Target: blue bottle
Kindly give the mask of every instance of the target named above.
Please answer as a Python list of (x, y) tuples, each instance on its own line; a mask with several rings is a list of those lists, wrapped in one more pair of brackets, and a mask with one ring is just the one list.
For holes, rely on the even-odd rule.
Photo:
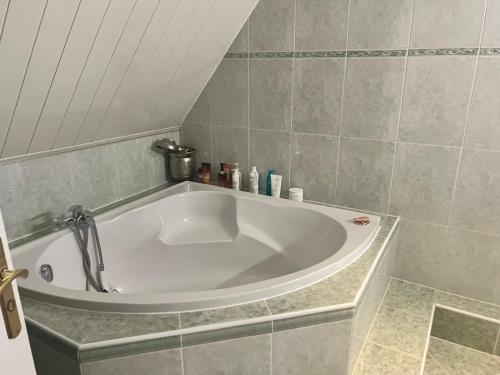
[(270, 169), (269, 168), (266, 178), (266, 195), (268, 196), (272, 196), (271, 181), (271, 175), (275, 173), (274, 170)]

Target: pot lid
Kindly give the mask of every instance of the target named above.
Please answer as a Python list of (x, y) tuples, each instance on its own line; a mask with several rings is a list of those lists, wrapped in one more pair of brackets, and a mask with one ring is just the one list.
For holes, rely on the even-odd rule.
[(177, 146), (176, 141), (170, 138), (164, 138), (160, 140), (157, 140), (154, 144), (155, 147), (164, 150), (173, 151), (177, 150)]

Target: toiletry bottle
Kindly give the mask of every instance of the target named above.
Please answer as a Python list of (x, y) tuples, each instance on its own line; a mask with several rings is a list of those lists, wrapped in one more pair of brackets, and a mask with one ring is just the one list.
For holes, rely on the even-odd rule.
[(238, 167), (238, 163), (234, 163), (234, 168), (232, 172), (232, 189), (235, 190), (240, 190), (241, 173), (240, 172)]
[(210, 184), (211, 176), (211, 164), (209, 163), (201, 163), (202, 167), (201, 168), (201, 173), (202, 183), (209, 184)]
[(266, 177), (266, 195), (268, 196), (272, 196), (271, 179), (271, 175), (274, 174), (274, 170), (270, 169), (269, 171), (268, 169), (268, 173)]
[(226, 163), (224, 164), (224, 168), (225, 178), (226, 176), (224, 187), (228, 188), (232, 188), (232, 177), (233, 165), (231, 164)]
[(280, 198), (281, 191), (282, 177), (281, 175), (273, 174), (271, 176), (271, 186), (272, 196), (276, 198)]
[(249, 192), (251, 193), (258, 194), (259, 190), (259, 175), (256, 166), (253, 166), (251, 171), (249, 175)]
[(224, 187), (225, 179), (224, 167), (224, 163), (220, 163), (220, 171), (218, 172), (218, 176), (217, 183), (218, 181), (218, 186)]

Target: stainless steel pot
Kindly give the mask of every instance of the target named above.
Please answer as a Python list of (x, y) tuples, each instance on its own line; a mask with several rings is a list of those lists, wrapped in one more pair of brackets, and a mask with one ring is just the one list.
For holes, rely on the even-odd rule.
[(170, 178), (168, 179), (177, 182), (185, 181), (193, 178), (195, 174), (196, 168), (196, 161), (195, 159), (196, 149), (191, 147), (185, 146), (178, 146), (175, 150), (171, 150), (165, 154), (167, 161), (168, 166), (167, 171)]

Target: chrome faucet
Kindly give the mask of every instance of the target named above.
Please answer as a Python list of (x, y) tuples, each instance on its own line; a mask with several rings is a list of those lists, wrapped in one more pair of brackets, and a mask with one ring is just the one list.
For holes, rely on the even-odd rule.
[[(101, 246), (96, 223), (90, 211), (84, 209), (82, 205), (72, 205), (68, 211), (72, 214), (68, 217), (62, 217), (56, 221), (60, 227), (67, 227), (73, 231), (79, 248), (82, 253), (84, 270), (87, 277), (87, 281), (86, 290), (88, 290), (91, 285), (97, 292), (107, 292), (106, 287), (106, 282), (104, 276), (104, 264)], [(90, 229), (97, 252), (97, 280), (93, 277), (91, 270), (91, 260), (88, 252), (89, 230)]]
[(89, 217), (91, 215), (89, 211), (85, 211), (82, 205), (73, 205), (67, 210), (72, 214), (69, 216), (61, 215), (61, 216), (54, 220), (56, 225), (61, 228), (67, 227), (70, 225), (76, 225), (77, 221), (84, 218), (84, 213), (88, 213)]

